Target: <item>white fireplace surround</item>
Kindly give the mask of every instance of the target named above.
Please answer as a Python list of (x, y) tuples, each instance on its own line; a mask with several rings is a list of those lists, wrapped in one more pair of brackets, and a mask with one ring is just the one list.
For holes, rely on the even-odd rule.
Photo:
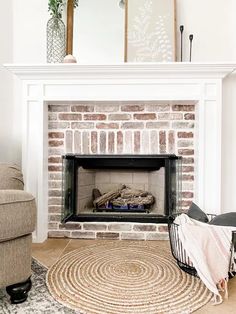
[(207, 213), (221, 213), (221, 132), (222, 94), (223, 78), (235, 70), (236, 64), (170, 63), (148, 63), (128, 64), (103, 65), (57, 64), (46, 64), (28, 65), (9, 64), (4, 66), (18, 76), (21, 94), (17, 95), (19, 104), (22, 109), (22, 166), (25, 182), (25, 189), (33, 193), (37, 200), (37, 225), (34, 237), (34, 242), (42, 242), (47, 238), (48, 226), (48, 172), (47, 168), (48, 136), (48, 124), (47, 103), (54, 101), (58, 102), (83, 101), (125, 101), (129, 100), (146, 101), (150, 100), (159, 101), (196, 101), (197, 107), (196, 127), (197, 139), (195, 147), (195, 200)]

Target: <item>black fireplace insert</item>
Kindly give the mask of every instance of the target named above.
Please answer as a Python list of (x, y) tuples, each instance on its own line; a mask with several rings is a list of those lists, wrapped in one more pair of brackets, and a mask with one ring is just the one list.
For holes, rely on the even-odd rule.
[(62, 156), (62, 222), (73, 221), (115, 221), (153, 223), (163, 223), (168, 221), (168, 216), (180, 211), (181, 201), (181, 189), (182, 157), (171, 154), (159, 155), (87, 155), (67, 154)]

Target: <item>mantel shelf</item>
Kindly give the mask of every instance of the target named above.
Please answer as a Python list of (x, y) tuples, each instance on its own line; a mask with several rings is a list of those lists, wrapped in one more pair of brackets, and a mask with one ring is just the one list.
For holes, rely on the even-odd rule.
[(131, 63), (109, 64), (48, 64), (4, 64), (5, 68), (12, 72), (21, 79), (57, 79), (61, 80), (66, 79), (78, 79), (109, 78), (129, 79), (134, 78), (138, 79), (140, 78), (147, 79), (174, 78), (172, 79), (181, 78), (197, 78), (222, 79), (236, 70), (236, 63), (200, 63), (178, 62), (171, 62), (169, 63)]

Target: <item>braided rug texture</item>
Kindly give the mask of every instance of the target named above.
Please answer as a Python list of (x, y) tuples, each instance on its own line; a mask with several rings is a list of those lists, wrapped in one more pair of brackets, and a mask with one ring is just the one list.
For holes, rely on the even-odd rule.
[(78, 310), (82, 314), (130, 314), (191, 313), (205, 304), (212, 298), (212, 294), (198, 278), (189, 275), (179, 269), (169, 250), (164, 248), (156, 242), (150, 241), (115, 241), (96, 245), (90, 245), (80, 249), (77, 249), (61, 257), (49, 270), (47, 274), (47, 285), (51, 294), (58, 302), (71, 308)]

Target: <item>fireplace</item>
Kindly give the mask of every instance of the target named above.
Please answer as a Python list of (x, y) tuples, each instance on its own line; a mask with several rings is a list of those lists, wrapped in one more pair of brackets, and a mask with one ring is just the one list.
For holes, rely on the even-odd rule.
[[(61, 200), (56, 189), (60, 187), (61, 175), (60, 156), (48, 157), (48, 105), (54, 103), (63, 108), (71, 104), (79, 102), (141, 102), (145, 102), (145, 106), (149, 106), (148, 102), (176, 104), (186, 102), (193, 102), (196, 106), (194, 133), (194, 184), (185, 184), (185, 188), (191, 185), (193, 196), (196, 203), (207, 212), (219, 214), (222, 208), (221, 195), (222, 190), (221, 181), (221, 136), (222, 126), (221, 119), (223, 104), (222, 95), (223, 79), (235, 69), (235, 64), (217, 63), (175, 63), (154, 63), (90, 65), (82, 64), (13, 64), (4, 66), (18, 76), (16, 92), (16, 105), (22, 108), (22, 167), (25, 183), (25, 189), (35, 195), (37, 203), (37, 222), (36, 231), (33, 236), (34, 242), (42, 242), (47, 238), (49, 233), (53, 236), (83, 237), (85, 232), (92, 228), (88, 223), (82, 226), (78, 223), (72, 228), (72, 222), (68, 223), (71, 229), (64, 230), (59, 221)], [(105, 142), (112, 154), (120, 154), (119, 129), (107, 130), (107, 123), (100, 123), (100, 130), (96, 133), (101, 145), (97, 145), (98, 153), (103, 154)], [(131, 140), (135, 143), (141, 133), (134, 129), (132, 137), (129, 129), (125, 134), (124, 141), (127, 145), (127, 151), (122, 151), (121, 154), (130, 154)], [(93, 145), (96, 141), (95, 131), (92, 127), (84, 136), (84, 154), (86, 154), (88, 139)], [(150, 223), (147, 229), (153, 233), (143, 235), (142, 239), (155, 239), (157, 230), (161, 231), (162, 225), (154, 226)], [(122, 223), (122, 228), (128, 231), (126, 235), (121, 235), (120, 238), (130, 238), (131, 232), (144, 227), (137, 225), (127, 226)], [(75, 120), (76, 129), (75, 135), (78, 139), (77, 146), (81, 149), (81, 125)], [(152, 154), (156, 146), (149, 142), (149, 147), (142, 146), (139, 153)], [(114, 224), (105, 227), (101, 221), (101, 225), (97, 224), (97, 230), (114, 231), (118, 227)], [(57, 135), (57, 143), (63, 135), (59, 132), (51, 132), (51, 137)], [(71, 130), (64, 130), (70, 144)], [(95, 238), (95, 233), (100, 236), (100, 231), (90, 231), (91, 238)], [(192, 179), (192, 175), (183, 174), (183, 180)], [(141, 125), (137, 120), (138, 116), (133, 116), (135, 125)], [(147, 134), (143, 128), (143, 142), (145, 143)], [(51, 162), (55, 161), (59, 164), (49, 164), (49, 157)], [(130, 127), (129, 123), (123, 122), (125, 127)], [(59, 203), (50, 204), (52, 199)], [(179, 129), (180, 134), (187, 133)], [(163, 147), (162, 134), (160, 143)], [(67, 127), (66, 120), (62, 123)], [(108, 132), (107, 138), (104, 131)], [(55, 151), (60, 149), (50, 148)], [(151, 126), (149, 122), (145, 126)], [(189, 167), (186, 163), (183, 167)], [(56, 191), (50, 191), (51, 187)], [(140, 147), (134, 145), (135, 149)], [(49, 226), (49, 215), (51, 220)]]
[[(158, 155), (84, 155), (68, 154), (63, 156), (63, 203), (63, 212), (62, 221), (113, 221), (151, 223), (162, 223), (167, 221), (167, 216), (178, 211), (181, 204), (181, 164), (182, 158), (172, 154)], [(98, 197), (94, 196), (94, 192), (99, 193)]]

